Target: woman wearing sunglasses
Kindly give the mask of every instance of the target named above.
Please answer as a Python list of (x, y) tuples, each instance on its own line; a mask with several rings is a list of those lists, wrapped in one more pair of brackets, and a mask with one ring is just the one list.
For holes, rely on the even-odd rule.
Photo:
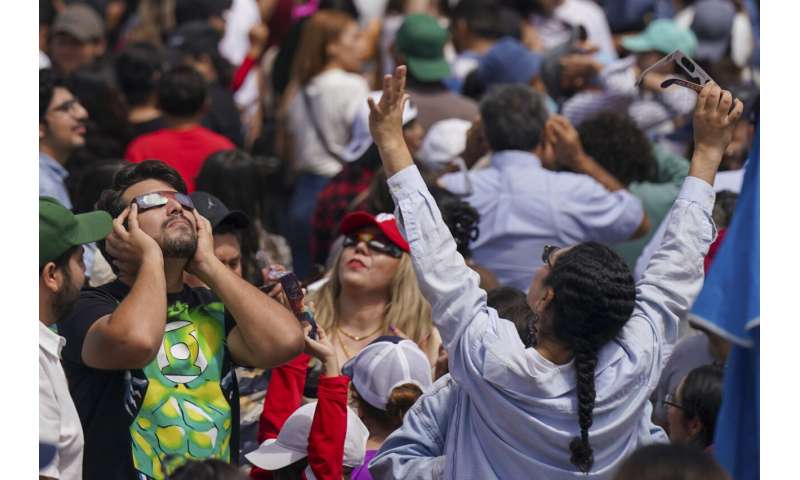
[(315, 306), (315, 315), (318, 322), (329, 333), (341, 365), (353, 357), (372, 341), (382, 335), (404, 335), (419, 345), (434, 364), (441, 341), (431, 322), (430, 306), (419, 290), (408, 253), (409, 248), (399, 231), (393, 215), (384, 213), (375, 216), (362, 211), (347, 214), (340, 224), (340, 232), (344, 237), (343, 247), (334, 262), (329, 281), (310, 297)]

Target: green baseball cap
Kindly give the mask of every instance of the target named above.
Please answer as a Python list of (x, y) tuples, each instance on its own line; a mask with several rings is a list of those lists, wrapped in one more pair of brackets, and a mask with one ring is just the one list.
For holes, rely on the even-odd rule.
[(96, 241), (105, 237), (112, 231), (112, 218), (106, 211), (98, 211), (76, 215), (53, 198), (49, 197), (40, 197), (39, 202), (39, 268), (41, 269), (46, 263), (54, 260), (72, 247)]
[(636, 52), (657, 51), (666, 55), (678, 49), (690, 57), (694, 55), (697, 48), (698, 42), (695, 35), (691, 30), (680, 27), (675, 21), (666, 19), (660, 19), (651, 22), (644, 31), (638, 34), (624, 38), (621, 43), (624, 48), (632, 52)]
[(427, 82), (441, 80), (447, 77), (450, 73), (450, 69), (444, 55), (444, 48), (448, 40), (448, 32), (437, 21), (434, 17), (424, 14), (413, 14), (407, 16), (397, 33), (395, 39), (395, 45), (399, 52), (405, 57), (407, 66), (411, 74), (416, 79)]

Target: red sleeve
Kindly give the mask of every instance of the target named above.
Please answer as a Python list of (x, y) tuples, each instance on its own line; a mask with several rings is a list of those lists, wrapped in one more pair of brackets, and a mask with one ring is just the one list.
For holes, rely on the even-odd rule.
[(235, 70), (231, 84), (231, 88), (232, 92), (236, 92), (241, 87), (250, 71), (251, 71), (257, 60), (247, 55), (246, 55), (240, 66)]
[(308, 451), (308, 460), (315, 477), (319, 480), (341, 480), (343, 473), (343, 464), (344, 446), (347, 427), (347, 391), (349, 383), (349, 378), (345, 376), (321, 377), (318, 386), (318, 402), (309, 434)]
[[(261, 416), (260, 415), (257, 437), (259, 444), (268, 439), (277, 438), (278, 433), (285, 422), (294, 411), (301, 406), (302, 394), (306, 378), (306, 373), (310, 356), (304, 353), (285, 364), (272, 370)], [(254, 479), (271, 479), (271, 473), (254, 466), (251, 470), (250, 477)]]

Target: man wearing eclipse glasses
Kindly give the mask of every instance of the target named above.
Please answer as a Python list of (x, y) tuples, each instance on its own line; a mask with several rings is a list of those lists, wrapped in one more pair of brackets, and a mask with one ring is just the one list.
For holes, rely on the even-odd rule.
[[(234, 273), (215, 257), (211, 223), (197, 212), (178, 172), (160, 161), (150, 160), (124, 167), (98, 201), (98, 209), (108, 211), (114, 218), (112, 233), (98, 245), (119, 277), (112, 283), (84, 290), (60, 332), (68, 341), (63, 353), (64, 366), (84, 431), (85, 441), (84, 474), (86, 479), (105, 478), (165, 478), (166, 468), (176, 458), (215, 458), (234, 463), (238, 456), (238, 394), (233, 365), (269, 368), (287, 362), (303, 350), (302, 330), (291, 312)], [(182, 280), (187, 271), (210, 288), (190, 288)]]

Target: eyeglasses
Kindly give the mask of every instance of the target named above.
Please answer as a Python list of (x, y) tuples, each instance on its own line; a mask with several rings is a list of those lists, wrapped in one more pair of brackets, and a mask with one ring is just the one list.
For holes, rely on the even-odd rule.
[(663, 403), (666, 405), (688, 412), (687, 408), (681, 405), (676, 402), (676, 396), (672, 394), (666, 394)]
[(73, 98), (63, 102), (59, 105), (53, 108), (52, 111), (56, 112), (65, 113), (69, 114), (73, 112), (76, 108), (80, 106), (79, 99)]
[(543, 249), (541, 260), (545, 264), (550, 268), (553, 268), (552, 264), (551, 259), (553, 253), (561, 247), (550, 245), (545, 245)]
[(345, 236), (343, 244), (343, 247), (351, 247), (355, 246), (360, 242), (365, 242), (370, 249), (380, 253), (386, 254), (399, 259), (403, 253), (402, 249), (389, 241), (385, 237), (366, 232), (359, 232), (357, 233), (352, 233)]
[(709, 75), (696, 63), (688, 56), (680, 50), (676, 50), (663, 58), (642, 72), (636, 83), (637, 88), (641, 84), (646, 74), (659, 67), (673, 62), (684, 71), (691, 81), (678, 78), (668, 78), (660, 84), (661, 88), (666, 88), (673, 84), (676, 84), (693, 90), (699, 93), (705, 84), (713, 81)]
[(166, 205), (170, 199), (174, 200), (187, 210), (194, 210), (194, 205), (191, 198), (187, 195), (178, 192), (168, 191), (161, 191), (157, 192), (152, 192), (135, 197), (133, 201), (136, 203), (140, 212), (151, 209), (160, 207)]

